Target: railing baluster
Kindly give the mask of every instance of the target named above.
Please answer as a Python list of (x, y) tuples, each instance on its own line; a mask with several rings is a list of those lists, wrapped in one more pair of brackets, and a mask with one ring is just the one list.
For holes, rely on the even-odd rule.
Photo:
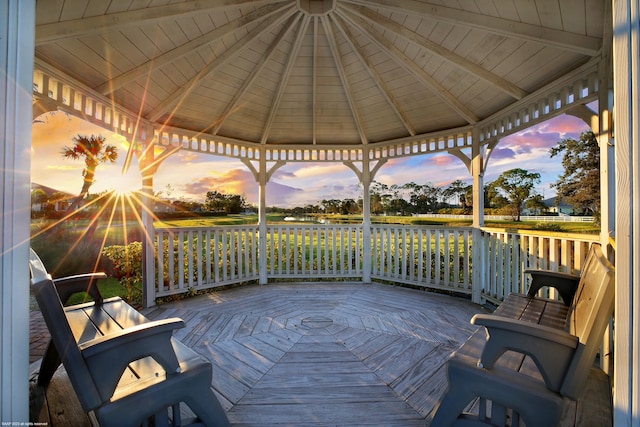
[(215, 282), (220, 282), (220, 270), (221, 266), (220, 259), (220, 236), (221, 230), (215, 230), (213, 245), (214, 262), (215, 266), (214, 265), (215, 277)]
[[(371, 226), (371, 254), (362, 253), (363, 230), (361, 225), (323, 224), (303, 225), (281, 224), (267, 227), (267, 254), (267, 273), (268, 278), (301, 278), (362, 277), (362, 257), (371, 257), (371, 278), (471, 294), (472, 268), (479, 268), (482, 282), (481, 297), (496, 303), (509, 293), (527, 291), (523, 269), (545, 267), (560, 271), (576, 272), (580, 270), (590, 242), (597, 241), (597, 236), (540, 234), (523, 232), (514, 233), (501, 230), (483, 229), (481, 234), (483, 241), (473, 246), (470, 227), (454, 228), (377, 224)], [(164, 228), (157, 229), (156, 283), (155, 290), (157, 296), (186, 292), (189, 288), (202, 289), (250, 280), (257, 280), (259, 275), (258, 260), (259, 237), (257, 225), (186, 229)], [(483, 251), (478, 260), (483, 265), (471, 266), (471, 246)]]
[(169, 286), (169, 290), (173, 290), (175, 285), (175, 244), (176, 246), (175, 239), (175, 235), (173, 232), (169, 232), (169, 238), (167, 243), (168, 245), (168, 260), (169, 264), (168, 266)]
[[(157, 271), (157, 275), (155, 275), (156, 285), (156, 293), (160, 292), (165, 290), (164, 273), (164, 259), (165, 261), (164, 253), (165, 241), (166, 241), (164, 232), (156, 230), (157, 242), (158, 240), (157, 262), (155, 263), (155, 267)], [(167, 253), (172, 256), (172, 251), (168, 250)]]
[(197, 259), (197, 263), (196, 267), (197, 271), (197, 286), (202, 286), (203, 282), (202, 265), (203, 265), (202, 242), (203, 244), (202, 235), (202, 230), (197, 230), (196, 251)]
[(207, 282), (212, 282), (212, 268), (211, 261), (212, 263), (211, 252), (211, 230), (207, 228), (205, 235), (205, 243), (206, 265), (206, 278)]

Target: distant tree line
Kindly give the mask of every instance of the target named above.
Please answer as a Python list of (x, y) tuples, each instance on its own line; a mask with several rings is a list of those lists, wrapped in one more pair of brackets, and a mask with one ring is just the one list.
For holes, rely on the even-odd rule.
[[(370, 188), (370, 208), (373, 215), (404, 215), (438, 213), (470, 214), (473, 209), (473, 186), (457, 179), (445, 187), (437, 187), (430, 183), (420, 184), (413, 182), (400, 185), (389, 185), (374, 181)], [(551, 157), (563, 155), (562, 163), (564, 172), (553, 186), (557, 191), (557, 203), (563, 201), (573, 206), (577, 213), (598, 216), (600, 208), (600, 164), (599, 147), (593, 131), (581, 133), (580, 140), (564, 139), (549, 151)], [(542, 196), (535, 191), (535, 186), (540, 183), (540, 174), (517, 168), (503, 172), (495, 181), (484, 184), (484, 212), (510, 215), (517, 221), (525, 208), (536, 213), (543, 213), (547, 209)], [(248, 205), (244, 195), (226, 194), (216, 190), (207, 191), (204, 202), (177, 200), (172, 201), (164, 200), (173, 210), (188, 212), (208, 212), (236, 214), (253, 208)], [(361, 214), (363, 209), (363, 199), (322, 199), (319, 203), (292, 208), (268, 207), (267, 211), (291, 214)], [(39, 188), (31, 193), (32, 205), (40, 205), (42, 210), (51, 210), (64, 201), (65, 193), (55, 193), (49, 197)], [(93, 180), (94, 164), (90, 173), (83, 172), (85, 182), (81, 195), (89, 199), (96, 196), (87, 194), (89, 185)], [(80, 137), (74, 139), (76, 146), (92, 146), (105, 140), (93, 136), (91, 140)], [(66, 148), (64, 155), (73, 158), (69, 153), (83, 150)], [(158, 192), (155, 199), (160, 200), (163, 192)], [(168, 186), (167, 198), (173, 190)], [(95, 139), (95, 144), (89, 144)]]
[[(557, 190), (556, 204), (565, 203), (572, 206), (575, 214), (592, 215), (598, 217), (600, 209), (600, 162), (599, 147), (594, 132), (588, 131), (582, 133), (578, 140), (569, 138), (561, 141), (550, 150), (550, 158), (563, 154), (562, 164), (564, 172), (552, 186)], [(370, 201), (371, 213), (375, 215), (385, 214), (402, 215), (434, 213), (447, 213), (470, 214), (473, 209), (473, 186), (457, 179), (445, 187), (437, 187), (429, 183), (423, 184), (412, 182), (401, 185), (388, 185), (373, 181), (370, 190)], [(543, 213), (549, 208), (545, 204), (542, 196), (535, 191), (535, 186), (541, 182), (541, 174), (518, 168), (503, 172), (495, 181), (484, 184), (484, 209), (486, 213), (510, 215), (517, 221), (525, 209), (537, 214)], [(267, 209), (272, 212), (282, 212), (294, 214), (315, 213), (340, 214), (362, 214), (363, 199), (349, 199), (325, 199), (320, 201), (318, 205), (308, 205), (289, 209), (273, 207)]]

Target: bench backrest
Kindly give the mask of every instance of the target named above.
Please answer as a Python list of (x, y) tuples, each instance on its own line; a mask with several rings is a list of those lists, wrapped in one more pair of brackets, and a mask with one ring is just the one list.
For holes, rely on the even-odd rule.
[(65, 314), (63, 305), (60, 299), (54, 283), (51, 277), (47, 272), (43, 264), (35, 252), (31, 249), (30, 262), (32, 288), (45, 322), (50, 332), (52, 340), (74, 388), (84, 410), (88, 412), (99, 406), (102, 401), (89, 370), (77, 344)]
[(583, 267), (580, 280), (567, 321), (568, 332), (579, 338), (579, 345), (565, 378), (560, 392), (564, 395), (576, 398), (593, 364), (596, 354), (599, 350), (603, 335), (614, 311), (615, 281), (615, 270), (604, 254), (599, 244), (592, 244), (586, 263)]

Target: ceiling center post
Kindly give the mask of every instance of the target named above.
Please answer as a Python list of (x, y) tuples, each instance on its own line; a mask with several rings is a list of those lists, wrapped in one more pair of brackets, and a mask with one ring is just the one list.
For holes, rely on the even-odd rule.
[(336, 5), (336, 0), (297, 0), (297, 8), (304, 13), (312, 16), (321, 15), (325, 15), (331, 12), (335, 9)]

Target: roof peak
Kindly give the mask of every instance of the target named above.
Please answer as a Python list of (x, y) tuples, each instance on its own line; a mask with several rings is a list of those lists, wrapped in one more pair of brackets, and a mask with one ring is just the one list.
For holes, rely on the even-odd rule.
[(299, 10), (306, 14), (314, 16), (319, 15), (325, 15), (331, 12), (335, 9), (336, 5), (336, 0), (297, 0), (297, 6)]

